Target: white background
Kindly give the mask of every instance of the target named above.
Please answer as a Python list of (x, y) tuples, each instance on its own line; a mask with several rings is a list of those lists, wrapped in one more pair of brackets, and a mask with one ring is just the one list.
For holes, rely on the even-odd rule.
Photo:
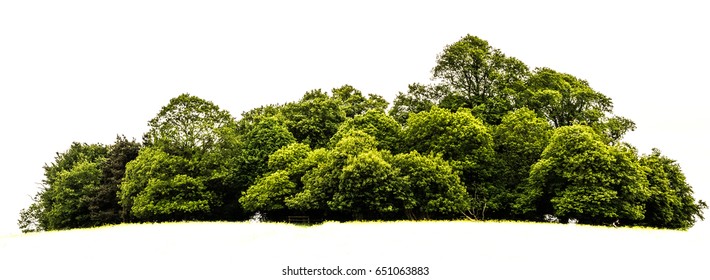
[(17, 233), (18, 212), (29, 205), (43, 178), (42, 166), (53, 161), (54, 153), (66, 150), (73, 141), (111, 144), (119, 133), (139, 140), (149, 121), (171, 98), (186, 92), (211, 101), (238, 117), (242, 112), (261, 105), (297, 100), (307, 90), (318, 88), (329, 90), (347, 83), (367, 93), (378, 93), (391, 102), (398, 91), (405, 91), (409, 82), (427, 83), (438, 52), (467, 34), (479, 36), (508, 55), (516, 57), (531, 67), (549, 67), (588, 80), (592, 87), (613, 99), (616, 113), (634, 120), (639, 128), (625, 139), (647, 154), (653, 146), (680, 163), (699, 199), (710, 200), (710, 178), (704, 164), (710, 156), (706, 102), (710, 58), (707, 28), (710, 24), (703, 1), (533, 1), (346, 1), (259, 1), (257, 5), (239, 1), (0, 1), (0, 235)]

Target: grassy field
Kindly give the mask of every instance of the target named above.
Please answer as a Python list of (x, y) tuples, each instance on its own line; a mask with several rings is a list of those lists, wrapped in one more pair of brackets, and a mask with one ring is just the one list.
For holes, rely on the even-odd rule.
[[(392, 223), (329, 223), (308, 227), (271, 223), (181, 223), (125, 225), (88, 229), (0, 237), (0, 279), (292, 279), (529, 279), (608, 279), (665, 279), (702, 278), (707, 275), (708, 231), (692, 229), (687, 232), (641, 229), (593, 227), (589, 226), (500, 222), (396, 222)], [(282, 276), (282, 269), (304, 267), (315, 268), (362, 268), (369, 272), (367, 276)], [(374, 274), (379, 266), (402, 266), (429, 267), (429, 276), (378, 276)]]

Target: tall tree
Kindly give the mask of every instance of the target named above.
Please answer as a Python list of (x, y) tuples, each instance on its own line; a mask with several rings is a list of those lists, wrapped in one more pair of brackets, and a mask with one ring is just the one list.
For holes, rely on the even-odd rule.
[(534, 110), (549, 120), (554, 127), (559, 127), (577, 124), (581, 124), (592, 125), (599, 122), (606, 114), (611, 114), (613, 107), (612, 102), (610, 98), (592, 89), (586, 81), (565, 73), (560, 73), (548, 68), (537, 68), (526, 82), (527, 91), (525, 93), (525, 100), (520, 102)]
[(182, 94), (175, 98), (171, 99), (169, 103), (161, 109), (157, 116), (149, 121), (149, 130), (143, 137), (144, 143), (148, 146), (155, 146), (171, 154), (189, 157), (197, 153), (211, 148), (218, 140), (219, 136), (217, 132), (220, 127), (233, 125), (234, 120), (228, 112), (220, 109), (217, 105), (198, 97), (187, 94)]
[(505, 56), (501, 51), (490, 46), (488, 42), (475, 36), (467, 35), (451, 45), (446, 46), (442, 53), (437, 56), (436, 66), (432, 69), (433, 77), (440, 79), (452, 89), (452, 95), (448, 96), (441, 106), (455, 110), (462, 106), (471, 109), (485, 121), (491, 124), (497, 124), (505, 113), (514, 108), (513, 98), (518, 91), (522, 90), (524, 81), (530, 73), (528, 67), (520, 61), (512, 57)]
[(233, 217), (215, 216), (215, 213), (225, 213), (224, 205), (235, 205), (241, 190), (234, 183), (237, 179), (230, 175), (238, 172), (237, 150), (241, 145), (235, 133), (236, 127), (235, 121), (227, 111), (222, 110), (216, 105), (199, 97), (183, 94), (170, 100), (149, 123), (150, 129), (144, 136), (146, 146), (135, 160), (128, 164), (121, 188), (121, 201), (124, 219), (133, 219), (154, 221), (188, 219), (233, 219)]

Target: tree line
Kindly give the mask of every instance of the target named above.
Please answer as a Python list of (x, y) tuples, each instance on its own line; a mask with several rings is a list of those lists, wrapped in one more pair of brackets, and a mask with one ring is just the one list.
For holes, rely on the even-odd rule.
[(431, 84), (409, 84), (407, 92), (400, 92), (391, 104), (377, 94), (365, 94), (348, 84), (330, 91), (315, 90), (306, 92), (299, 101), (262, 106), (243, 113), (238, 120), (211, 102), (185, 93), (169, 101), (150, 122), (141, 142), (119, 136), (112, 145), (73, 143), (66, 151), (56, 154), (55, 161), (44, 166), (45, 180), (32, 205), (20, 212), (19, 226), (23, 231), (56, 230), (130, 222), (246, 220), (257, 212), (273, 221), (282, 221), (292, 215), (307, 215), (324, 220), (348, 220), (493, 219), (538, 221), (550, 214), (563, 221), (573, 217), (581, 223), (600, 225), (622, 224), (677, 229), (690, 229), (708, 206), (703, 200), (696, 201), (679, 165), (656, 149), (641, 156), (633, 146), (622, 141), (624, 134), (636, 128), (633, 121), (613, 114), (612, 100), (589, 86), (586, 80), (548, 68), (533, 68), (489, 45), (488, 41), (469, 35), (448, 46), (437, 56)]

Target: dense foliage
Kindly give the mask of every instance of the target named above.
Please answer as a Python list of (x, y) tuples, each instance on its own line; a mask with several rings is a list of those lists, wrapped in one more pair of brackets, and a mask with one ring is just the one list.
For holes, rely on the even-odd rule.
[(141, 144), (119, 136), (113, 145), (73, 143), (67, 151), (57, 154), (54, 162), (45, 166), (44, 188), (35, 196), (35, 202), (20, 213), (19, 227), (24, 231), (53, 230), (129, 222), (196, 220), (244, 220), (257, 213), (271, 220), (285, 220), (290, 216), (310, 215), (315, 220), (457, 219), (466, 217), (476, 219), (539, 220), (552, 216), (563, 221), (574, 219), (584, 224), (611, 225), (638, 225), (663, 228), (686, 229), (702, 218), (707, 204), (696, 200), (678, 164), (654, 149), (651, 155), (641, 155), (629, 144), (622, 141), (623, 135), (636, 127), (633, 121), (613, 114), (613, 100), (592, 88), (585, 80), (547, 68), (530, 69), (522, 62), (503, 53), (478, 37), (468, 35), (443, 49), (432, 70), (433, 84), (410, 84), (406, 92), (398, 94), (391, 105), (379, 95), (366, 95), (348, 84), (328, 92), (317, 89), (305, 93), (299, 101), (267, 105), (243, 113), (239, 121), (213, 103), (185, 93), (172, 99), (150, 122)]

